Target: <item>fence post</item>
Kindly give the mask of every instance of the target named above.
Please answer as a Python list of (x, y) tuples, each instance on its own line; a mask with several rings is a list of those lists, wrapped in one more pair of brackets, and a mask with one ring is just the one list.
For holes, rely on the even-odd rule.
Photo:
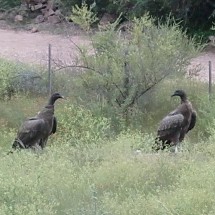
[(208, 88), (209, 92), (209, 99), (211, 99), (212, 89), (212, 70), (211, 61), (209, 61), (209, 90)]
[(51, 97), (52, 91), (52, 79), (51, 64), (51, 44), (49, 44), (48, 47), (48, 86), (49, 94)]

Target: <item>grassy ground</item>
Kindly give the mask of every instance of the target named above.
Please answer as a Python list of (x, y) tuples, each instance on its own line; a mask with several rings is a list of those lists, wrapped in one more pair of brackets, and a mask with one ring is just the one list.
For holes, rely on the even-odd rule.
[[(27, 87), (35, 93), (20, 93), (21, 88), (10, 101), (6, 96), (0, 103), (0, 215), (10, 214), (21, 215), (25, 214), (34, 215), (48, 215), (52, 214), (63, 215), (122, 215), (164, 215), (168, 214), (175, 215), (181, 214), (190, 215), (215, 214), (214, 200), (215, 194), (215, 148), (214, 144), (215, 136), (214, 123), (215, 108), (214, 100), (208, 101), (207, 85), (192, 80), (178, 79), (172, 78), (161, 83), (148, 94), (143, 96), (131, 112), (129, 125), (126, 129), (123, 123), (116, 122), (120, 117), (114, 120), (108, 110), (106, 115), (102, 114), (104, 104), (97, 103), (93, 98), (83, 99), (90, 95), (85, 93), (86, 89), (78, 87), (67, 76), (59, 75), (58, 83), (53, 86), (63, 90), (68, 96), (67, 101), (57, 101), (55, 111), (58, 121), (58, 132), (51, 136), (48, 142), (48, 146), (41, 152), (36, 153), (26, 150), (7, 155), (10, 149), (20, 123), (26, 118), (35, 115), (46, 102), (47, 98), (38, 95), (45, 95), (46, 80), (39, 82), (41, 92), (35, 95), (39, 88)], [(198, 113), (198, 121), (194, 130), (188, 134), (183, 144), (183, 152), (176, 155), (169, 152), (153, 153), (151, 149), (156, 133), (157, 124), (165, 115), (178, 105), (179, 99), (170, 99), (170, 95), (177, 89), (185, 89)], [(3, 63), (0, 67), (1, 74), (4, 85), (0, 86), (0, 93), (5, 95), (5, 91), (10, 85), (11, 73), (8, 68), (17, 73), (17, 67)], [(114, 129), (119, 125), (118, 134)], [(141, 149), (141, 153), (137, 153), (137, 149)]]
[[(55, 138), (51, 138), (50, 142), (53, 145), (41, 153), (37, 154), (25, 151), (8, 155), (2, 154), (0, 160), (0, 176), (1, 192), (0, 197), (1, 201), (0, 214), (87, 214), (133, 214), (156, 215), (165, 214), (193, 214), (198, 215), (215, 213), (214, 203), (215, 175), (215, 165), (214, 160), (215, 152), (214, 143), (215, 136), (208, 140), (207, 144), (200, 142), (196, 145), (193, 145), (189, 153), (186, 146), (182, 154), (174, 155), (167, 152), (156, 154), (149, 153), (149, 146), (153, 140), (151, 136), (130, 132), (118, 136), (115, 140), (109, 141), (105, 141), (99, 140), (93, 144), (87, 146), (82, 144), (74, 147), (64, 141), (64, 133)], [(143, 144), (143, 150), (142, 154), (135, 154), (134, 150), (136, 145)], [(190, 145), (188, 142), (184, 145)], [(9, 134), (11, 138), (13, 134)]]
[[(190, 215), (215, 214), (214, 204), (215, 176), (215, 148), (214, 144), (215, 132), (211, 126), (209, 139), (193, 141), (190, 135), (184, 143), (184, 152), (177, 155), (166, 152), (156, 154), (151, 152), (151, 146), (154, 140), (154, 133), (127, 130), (116, 136), (111, 136), (111, 129), (109, 120), (101, 117), (95, 117), (85, 108), (72, 105), (72, 100), (57, 102), (56, 107), (56, 113), (59, 123), (58, 132), (49, 139), (49, 146), (43, 152), (35, 153), (28, 151), (23, 151), (8, 155), (5, 154), (10, 148), (18, 126), (25, 117), (35, 115), (45, 102), (45, 98), (37, 97), (19, 96), (9, 101), (2, 101), (0, 105), (1, 113), (0, 166), (0, 202), (0, 214), (14, 214), (18, 215), (29, 214), (39, 214), (44, 215), (57, 214), (61, 215), (68, 214), (79, 214), (116, 215), (120, 214), (137, 215), (141, 214), (146, 215), (177, 214)], [(136, 153), (136, 149), (141, 149), (142, 153)], [(200, 116), (199, 123), (204, 123)], [(200, 131), (198, 125), (196, 130)]]

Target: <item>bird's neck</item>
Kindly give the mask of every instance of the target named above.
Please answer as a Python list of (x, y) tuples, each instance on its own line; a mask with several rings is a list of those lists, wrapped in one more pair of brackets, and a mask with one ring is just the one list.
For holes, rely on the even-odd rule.
[(47, 105), (50, 106), (48, 105), (52, 105), (53, 106), (55, 102), (55, 100), (56, 99), (50, 98)]
[(187, 101), (187, 97), (181, 97), (181, 103), (186, 103)]

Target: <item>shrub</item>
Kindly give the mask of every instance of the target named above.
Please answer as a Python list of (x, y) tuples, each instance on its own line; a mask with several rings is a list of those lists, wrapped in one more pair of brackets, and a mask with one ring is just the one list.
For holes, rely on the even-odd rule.
[[(122, 122), (127, 126), (131, 123), (133, 114), (139, 111), (138, 106), (139, 101), (156, 86), (165, 79), (172, 79), (184, 75), (188, 64), (191, 57), (195, 55), (198, 51), (195, 47), (194, 41), (188, 39), (180, 29), (178, 25), (165, 24), (157, 26), (153, 24), (153, 19), (146, 15), (140, 19), (134, 19), (131, 29), (127, 37), (120, 33), (115, 31), (115, 27), (117, 23), (112, 24), (106, 31), (98, 32), (95, 36), (93, 42), (93, 47), (96, 54), (81, 53), (82, 57), (81, 61), (88, 70), (87, 72), (82, 75), (82, 84), (86, 91), (86, 102), (90, 101), (99, 102), (104, 114), (112, 114), (107, 116)], [(140, 107), (143, 111), (144, 106)]]
[(21, 1), (19, 0), (12, 0), (14, 1), (8, 0), (0, 0), (1, 9), (3, 10), (7, 10), (13, 8), (17, 6), (19, 6), (19, 5)]
[(99, 19), (96, 16), (96, 15), (92, 10), (94, 6), (92, 5), (91, 4), (88, 9), (88, 6), (85, 2), (83, 3), (82, 4), (80, 8), (78, 5), (73, 6), (72, 9), (72, 13), (69, 18), (72, 21), (77, 24), (82, 28), (87, 31), (89, 31), (92, 24), (96, 22)]
[(98, 140), (102, 140), (105, 141), (105, 138), (110, 137), (111, 133), (109, 120), (107, 118), (99, 116), (93, 116), (91, 112), (89, 110), (82, 108), (84, 107), (73, 105), (69, 105), (69, 104), (61, 108), (62, 112), (58, 114), (59, 122), (59, 133), (63, 134), (61, 138), (60, 136), (59, 143), (62, 139), (64, 143), (65, 142), (73, 144), (71, 145), (85, 144), (89, 145), (90, 144), (94, 144), (98, 142)]
[[(24, 64), (3, 59), (0, 59), (0, 95), (1, 99), (11, 99), (12, 96), (18, 93), (31, 94), (37, 94), (35, 95), (42, 94), (47, 94), (48, 90), (48, 79), (44, 69), (39, 67), (34, 66), (31, 66)], [(59, 89), (58, 88), (57, 84), (52, 87), (55, 89)]]

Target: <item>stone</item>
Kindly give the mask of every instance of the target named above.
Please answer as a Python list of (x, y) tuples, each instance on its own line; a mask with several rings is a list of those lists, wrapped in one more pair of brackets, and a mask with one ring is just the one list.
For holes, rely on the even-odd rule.
[(35, 33), (39, 31), (38, 28), (34, 27), (31, 29), (31, 33)]
[(48, 22), (52, 24), (56, 24), (61, 22), (61, 20), (58, 16), (54, 15), (48, 17)]
[(41, 23), (45, 21), (45, 17), (42, 15), (38, 15), (34, 20), (35, 23), (37, 24)]
[(104, 26), (110, 24), (108, 23), (112, 23), (116, 20), (116, 16), (112, 15), (108, 13), (105, 13), (102, 17), (100, 21), (99, 20), (99, 25), (100, 25)]
[(34, 11), (44, 8), (44, 5), (41, 3), (34, 5), (31, 6), (31, 11)]
[(44, 15), (48, 12), (47, 8), (44, 8), (40, 10), (43, 15)]
[(215, 36), (212, 35), (207, 38), (209, 39), (211, 43), (215, 43)]
[(50, 1), (47, 1), (47, 5), (46, 6), (47, 10), (51, 10), (50, 9), (54, 10), (54, 2), (52, 0), (48, 0)]
[(23, 16), (21, 15), (16, 15), (14, 18), (14, 22), (22, 22), (23, 20)]
[(5, 13), (4, 12), (0, 12), (0, 20), (4, 20), (5, 18)]
[(54, 13), (56, 13), (54, 14), (60, 17), (63, 16), (60, 10), (61, 9), (57, 9)]
[(44, 15), (45, 18), (48, 18), (50, 16), (55, 15), (55, 12), (51, 9), (50, 9), (46, 11)]
[(55, 12), (51, 9), (49, 9), (48, 14), (48, 16), (51, 16), (55, 14)]

